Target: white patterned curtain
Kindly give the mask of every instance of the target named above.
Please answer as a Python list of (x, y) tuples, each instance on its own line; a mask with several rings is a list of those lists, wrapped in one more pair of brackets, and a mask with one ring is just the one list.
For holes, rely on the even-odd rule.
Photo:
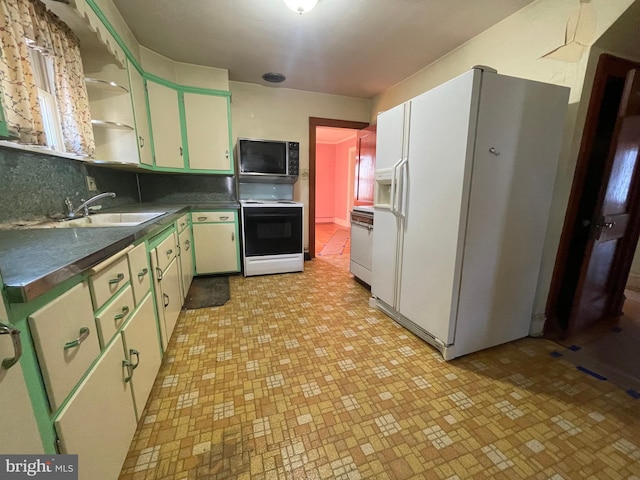
[(36, 48), (54, 61), (54, 89), (65, 149), (69, 153), (86, 156), (93, 156), (95, 149), (88, 98), (80, 54), (79, 43), (73, 32), (38, 0), (0, 0), (0, 39), (3, 61), (0, 67), (0, 87), (2, 91), (5, 116), (9, 129), (18, 132), (21, 142), (42, 145), (46, 144), (42, 121), (28, 48)]

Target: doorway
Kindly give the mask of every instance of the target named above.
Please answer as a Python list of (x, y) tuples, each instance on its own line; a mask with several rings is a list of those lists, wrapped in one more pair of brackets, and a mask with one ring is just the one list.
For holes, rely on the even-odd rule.
[[(349, 129), (355, 131), (366, 127), (370, 124), (364, 122), (360, 122), (310, 117), (309, 122), (309, 217), (308, 221), (309, 229), (309, 257), (313, 258), (317, 256), (316, 245), (317, 194), (318, 168), (318, 163), (317, 140), (318, 136), (317, 127), (326, 127), (338, 129)], [(330, 235), (330, 232), (318, 232), (322, 235)], [(348, 191), (345, 182), (345, 188), (346, 194), (348, 197)], [(343, 181), (348, 182), (347, 178)]]
[[(547, 304), (547, 319), (544, 332), (549, 338), (565, 339), (611, 321), (621, 315), (625, 298), (624, 291), (640, 232), (640, 175), (636, 175), (637, 150), (629, 156), (628, 145), (619, 142), (640, 141), (636, 136), (634, 114), (629, 120), (622, 112), (621, 105), (628, 103), (628, 88), (634, 88), (626, 74), (640, 67), (637, 63), (605, 54), (600, 57), (597, 67), (571, 192)], [(616, 187), (618, 200), (623, 191), (624, 215), (614, 221), (607, 211), (607, 199)], [(617, 154), (621, 150), (632, 162), (621, 170), (617, 167), (621, 156)]]

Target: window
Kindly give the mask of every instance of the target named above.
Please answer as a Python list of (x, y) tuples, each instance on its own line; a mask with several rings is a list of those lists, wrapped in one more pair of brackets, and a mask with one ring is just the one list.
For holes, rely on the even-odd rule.
[(55, 94), (55, 87), (53, 80), (55, 74), (54, 70), (53, 61), (45, 55), (38, 49), (31, 46), (27, 39), (27, 43), (31, 48), (28, 49), (33, 69), (34, 80), (38, 91), (38, 100), (41, 111), (43, 125), (46, 137), (47, 146), (58, 151), (65, 151), (60, 119), (58, 113)]

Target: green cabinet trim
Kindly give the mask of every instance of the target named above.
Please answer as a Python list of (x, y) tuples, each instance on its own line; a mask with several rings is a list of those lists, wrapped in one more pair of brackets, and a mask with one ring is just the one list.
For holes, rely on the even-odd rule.
[[(179, 97), (179, 108), (184, 167), (165, 167), (156, 165), (156, 156), (153, 129), (151, 118), (148, 91), (146, 96), (147, 118), (149, 125), (153, 165), (138, 164), (138, 168), (150, 171), (204, 174), (221, 174), (230, 175), (234, 174), (235, 164), (233, 157), (233, 142), (231, 130), (231, 108), (230, 104), (231, 92), (222, 90), (210, 89), (177, 84), (145, 71), (113, 27), (107, 18), (97, 5), (94, 0), (84, 0), (104, 25), (123, 51), (129, 62), (143, 77), (145, 84), (149, 80), (175, 90)], [(184, 93), (190, 93), (222, 97), (227, 99), (228, 150), (229, 169), (210, 169), (190, 168), (188, 161), (189, 157), (185, 115), (183, 100)], [(6, 130), (6, 125), (0, 117), (0, 137), (3, 133), (3, 125)], [(0, 104), (0, 115), (3, 113)]]

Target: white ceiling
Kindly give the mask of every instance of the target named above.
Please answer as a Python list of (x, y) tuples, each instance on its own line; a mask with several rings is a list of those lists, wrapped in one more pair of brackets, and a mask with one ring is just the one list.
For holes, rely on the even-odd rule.
[(267, 84), (261, 77), (264, 72), (279, 72), (287, 77), (283, 87), (364, 98), (370, 98), (406, 78), (534, 0), (320, 0), (311, 12), (299, 15), (287, 8), (281, 0), (113, 0), (140, 44), (175, 61), (228, 69), (231, 81)]

